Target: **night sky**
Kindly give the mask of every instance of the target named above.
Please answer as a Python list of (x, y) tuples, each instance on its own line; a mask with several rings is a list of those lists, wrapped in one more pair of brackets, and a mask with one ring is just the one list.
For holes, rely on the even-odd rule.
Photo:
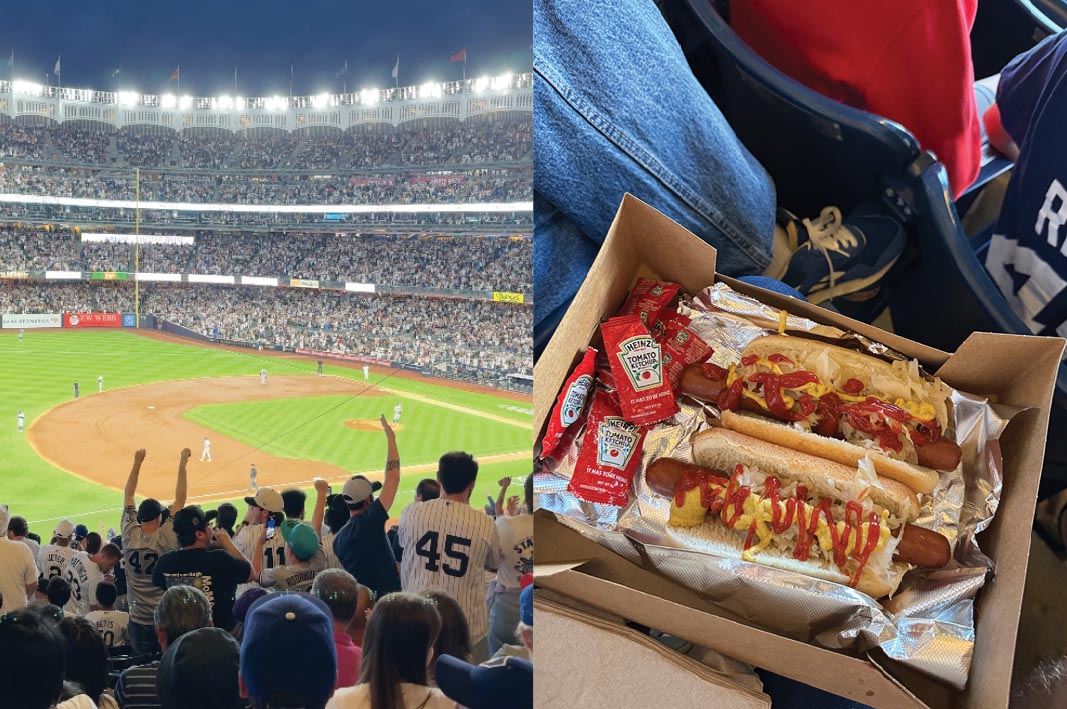
[(177, 92), (178, 86), (168, 78), (180, 64), (180, 93), (194, 95), (234, 94), (234, 70), (237, 66), (238, 96), (288, 95), (291, 64), (294, 68), (294, 95), (341, 91), (343, 78), (334, 77), (348, 59), (348, 90), (393, 87), (391, 72), (399, 52), (401, 85), (461, 79), (462, 64), (448, 62), (450, 55), (467, 48), (467, 77), (531, 70), (532, 12), (530, 0), (365, 0), (361, 1), (201, 0), (100, 0), (96, 2), (53, 0), (46, 2), (4, 2), (4, 19), (0, 31), (0, 78), (11, 78), (7, 57), (15, 50), (15, 78), (58, 83), (52, 72), (57, 56), (61, 55), (62, 86), (115, 90), (119, 80), (111, 75), (121, 62), (121, 89), (150, 93)]

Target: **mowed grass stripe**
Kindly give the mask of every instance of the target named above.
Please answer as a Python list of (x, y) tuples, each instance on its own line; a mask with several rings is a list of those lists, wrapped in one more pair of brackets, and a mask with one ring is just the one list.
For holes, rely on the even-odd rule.
[[(263, 366), (272, 374), (314, 373), (313, 363), (155, 340), (124, 331), (59, 330), (47, 332), (29, 332), (21, 343), (15, 331), (0, 331), (0, 376), (4, 376), (0, 402), (0, 503), (10, 504), (13, 512), (34, 521), (70, 517), (97, 530), (100, 522), (117, 527), (122, 494), (67, 474), (38, 457), (16, 429), (16, 411), (23, 409), (28, 424), (52, 407), (72, 399), (72, 381), (78, 378), (83, 398), (96, 393), (96, 376), (103, 373), (106, 390), (159, 381), (222, 376), (255, 376)], [(404, 424), (411, 423), (411, 441), (416, 440), (415, 430), (439, 430), (442, 445), (430, 459), (456, 446), (448, 445), (449, 436), (468, 435), (479, 441), (502, 435), (517, 435), (521, 442), (510, 450), (529, 449), (530, 431), (475, 416), (461, 417), (454, 411), (439, 408), (428, 424), (421, 421), (418, 409), (428, 407), (424, 402), (404, 403)], [(372, 373), (372, 380), (385, 386), (519, 421), (532, 421), (531, 415), (510, 409), (528, 409), (531, 404), (485, 394), (457, 390), (430, 382)], [(329, 427), (309, 426), (299, 430), (307, 439), (303, 447), (324, 450), (340, 445), (351, 448), (353, 454), (362, 448)], [(495, 480), (504, 474), (523, 475), (530, 471), (527, 460), (487, 465), (478, 479), (479, 499), (487, 492), (495, 493)], [(366, 459), (350, 469), (373, 470), (384, 465), (384, 446), (370, 431), (371, 441), (365, 452)], [(278, 423), (273, 412), (259, 412), (244, 425), (247, 437)], [(326, 373), (361, 381), (361, 370), (327, 365)], [(125, 473), (130, 464), (126, 459), (96, 462), (101, 466), (115, 466)], [(394, 395), (385, 397), (385, 414), (391, 418)], [(410, 485), (411, 490), (424, 475), (415, 475)], [(86, 436), (92, 435), (91, 422), (86, 424)], [(46, 536), (51, 528), (36, 530)], [(375, 419), (381, 410), (366, 415)], [(189, 494), (196, 496), (195, 484)]]

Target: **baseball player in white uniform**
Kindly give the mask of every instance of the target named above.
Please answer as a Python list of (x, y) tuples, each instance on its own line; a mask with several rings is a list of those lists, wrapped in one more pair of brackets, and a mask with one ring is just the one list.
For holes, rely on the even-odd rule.
[(202, 443), (203, 448), (201, 457), (199, 462), (212, 462), (211, 453), (211, 444), (209, 439), (205, 437)]
[(261, 368), (260, 372), (260, 376), (261, 384), (265, 386), (267, 379), (267, 372), (265, 368)]
[(249, 493), (254, 495), (257, 489), (257, 470), (255, 464), (253, 463), (250, 468), (249, 475)]
[(24, 337), (24, 330), (23, 328), (19, 328), (18, 334), (18, 338), (20, 342), (23, 341)]
[(102, 375), (98, 375), (97, 381), (98, 383), (98, 393), (102, 393), (104, 380)]
[(469, 622), (474, 663), (480, 663), (488, 660), (488, 613), (486, 601), (487, 583), (485, 571), (496, 571), (501, 559), (500, 539), (493, 519), (470, 506), (469, 501), (477, 477), (478, 465), (471, 455), (463, 452), (447, 453), (440, 459), (437, 478), (442, 487), (442, 496), (438, 499), (406, 507), (401, 516), (398, 529), (399, 544), (404, 550), (401, 565), (401, 582), (404, 592), (420, 592), (430, 588), (440, 588), (458, 600)]
[(69, 520), (63, 520), (56, 525), (53, 534), (56, 540), (54, 544), (42, 546), (38, 558), (38, 565), (44, 579), (48, 580), (57, 576), (66, 578), (69, 561), (79, 552), (70, 546), (75, 530), (75, 524)]
[(21, 409), (17, 414), (18, 428), (18, 432), (20, 433), (24, 432), (24, 426), (25, 416)]
[(402, 412), (402, 408), (400, 403), (398, 401), (394, 407), (394, 412), (393, 416), (392, 423), (395, 424), (399, 423)]
[(369, 382), (369, 366), (367, 365), (363, 365), (362, 369), (363, 369), (364, 380)]

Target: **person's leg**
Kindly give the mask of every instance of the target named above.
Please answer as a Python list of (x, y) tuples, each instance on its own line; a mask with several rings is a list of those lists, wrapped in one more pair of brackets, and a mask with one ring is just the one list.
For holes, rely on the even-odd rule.
[(148, 655), (153, 654), (159, 651), (158, 640), (156, 635), (154, 626), (130, 622), (128, 623), (128, 632), (130, 639), (130, 643), (137, 655)]
[(774, 186), (765, 170), (740, 143), (723, 116), (694, 77), (673, 35), (651, 0), (536, 0), (534, 4), (534, 128), (537, 144), (534, 158), (536, 319), (546, 316), (574, 296), (605, 236), (624, 193), (631, 192), (717, 248), (719, 271), (732, 275), (761, 272), (770, 263), (776, 200)]
[(491, 657), (505, 644), (518, 644), (516, 629), (519, 622), (519, 601), (520, 589), (509, 589), (495, 595), (489, 618), (490, 631), (488, 638), (488, 651)]

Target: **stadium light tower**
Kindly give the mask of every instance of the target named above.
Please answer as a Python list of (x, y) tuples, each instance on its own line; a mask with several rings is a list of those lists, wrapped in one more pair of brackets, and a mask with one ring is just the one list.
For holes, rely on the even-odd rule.
[(232, 97), (228, 95), (224, 95), (215, 99), (214, 103), (214, 107), (216, 110), (227, 111), (233, 110), (234, 105)]
[(434, 82), (427, 82), (419, 87), (419, 98), (439, 98), (442, 94), (442, 87), (440, 83)]
[(326, 93), (322, 93), (312, 97), (312, 106), (316, 109), (323, 109), (330, 103), (330, 95)]
[(177, 105), (177, 97), (172, 94), (165, 94), (161, 96), (160, 101), (161, 108), (168, 110), (174, 109)]
[(40, 95), (43, 89), (43, 85), (35, 82), (20, 80), (15, 80), (12, 85), (13, 93), (32, 96)]
[(513, 78), (512, 73), (507, 73), (494, 77), (492, 80), (492, 89), (496, 91), (502, 91), (508, 88)]
[(473, 89), (476, 94), (484, 93), (489, 86), (490, 82), (490, 78), (487, 76), (481, 76), (474, 80), (473, 85)]
[(136, 92), (125, 91), (119, 92), (117, 96), (119, 104), (126, 107), (133, 107), (137, 105), (139, 99), (139, 95)]
[(380, 91), (375, 88), (362, 90), (360, 93), (360, 99), (361, 103), (369, 105), (375, 105), (379, 102)]
[(180, 97), (178, 105), (180, 110), (186, 110), (190, 109), (193, 104), (193, 97), (189, 95), (184, 95)]

